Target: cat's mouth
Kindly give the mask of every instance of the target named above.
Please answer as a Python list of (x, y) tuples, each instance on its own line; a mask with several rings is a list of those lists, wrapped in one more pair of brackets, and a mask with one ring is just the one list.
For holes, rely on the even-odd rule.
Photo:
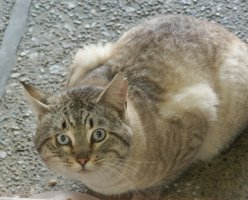
[(88, 162), (83, 164), (79, 163), (78, 163), (80, 166), (79, 172), (82, 173), (89, 173), (95, 171), (97, 167), (96, 168), (96, 164), (95, 166), (90, 160)]
[(96, 172), (96, 170), (84, 168), (80, 167), (82, 168), (78, 170), (77, 173), (82, 174), (90, 174), (94, 172), (95, 170)]
[(91, 171), (84, 169), (86, 168), (82, 168), (76, 172), (81, 173), (89, 173)]

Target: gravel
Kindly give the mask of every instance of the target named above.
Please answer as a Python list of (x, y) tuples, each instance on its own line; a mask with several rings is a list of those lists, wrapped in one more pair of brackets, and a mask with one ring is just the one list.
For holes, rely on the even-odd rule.
[(0, 0), (0, 45), (2, 42), (3, 36), (6, 28), (8, 24), (9, 19), (11, 15), (11, 11), (13, 6), (14, 6), (15, 0)]
[[(116, 40), (123, 32), (144, 19), (160, 14), (188, 14), (220, 23), (243, 40), (248, 42), (248, 5), (246, 0), (181, 0), (177, 1), (149, 0), (138, 1), (122, 0), (87, 1), (67, 0), (33, 0), (28, 19), (28, 26), (17, 53), (16, 64), (7, 83), (5, 96), (0, 100), (0, 196), (18, 196), (23, 197), (44, 191), (57, 190), (85, 191), (87, 189), (82, 184), (56, 174), (49, 170), (41, 161), (35, 150), (32, 139), (35, 128), (35, 120), (25, 100), (19, 80), (26, 81), (42, 89), (54, 92), (63, 86), (71, 60), (77, 49), (87, 44)], [(169, 197), (188, 197), (198, 199), (202, 197), (215, 197), (223, 199), (248, 199), (248, 133), (237, 139), (230, 149), (209, 163), (197, 163), (180, 176), (173, 184), (166, 186), (164, 193)], [(0, 0), (0, 41), (5, 30), (14, 0)], [(49, 183), (49, 179), (57, 183), (52, 187)]]

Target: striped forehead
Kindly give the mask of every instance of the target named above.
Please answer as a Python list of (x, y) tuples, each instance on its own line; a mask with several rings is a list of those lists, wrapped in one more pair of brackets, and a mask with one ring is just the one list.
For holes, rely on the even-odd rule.
[[(66, 131), (68, 136), (70, 136), (70, 137), (72, 140), (73, 145), (75, 145), (75, 142), (81, 142), (86, 139), (89, 143), (90, 138), (89, 129), (88, 131), (89, 125), (87, 125), (90, 115), (91, 114), (87, 111), (85, 110), (80, 112), (81, 113), (80, 116), (77, 112), (77, 114), (71, 114), (67, 116), (67, 121), (69, 124), (70, 128)], [(93, 124), (92, 125), (93, 127)]]
[(87, 120), (87, 119), (90, 115), (90, 113), (89, 112), (85, 110), (81, 110), (80, 113), (71, 113), (66, 116), (67, 120), (71, 127), (75, 127), (73, 128), (79, 127), (86, 126)]

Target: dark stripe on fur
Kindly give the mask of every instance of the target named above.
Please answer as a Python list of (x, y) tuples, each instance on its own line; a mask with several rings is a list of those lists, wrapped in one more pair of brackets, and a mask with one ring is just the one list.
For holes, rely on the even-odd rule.
[(53, 139), (49, 137), (49, 138), (44, 139), (39, 145), (38, 147), (37, 145), (37, 151), (40, 152), (43, 145), (44, 146), (49, 140)]
[(123, 159), (124, 159), (124, 157), (120, 155), (121, 154), (117, 151), (113, 149), (111, 149), (107, 151), (107, 153), (111, 152), (117, 155), (118, 158)]
[(124, 145), (129, 147), (130, 145), (129, 141), (126, 140), (122, 137), (121, 136), (114, 132), (112, 132), (108, 133), (114, 136), (120, 140)]
[(86, 128), (88, 118), (90, 115), (88, 112), (87, 114), (84, 121), (84, 125)]

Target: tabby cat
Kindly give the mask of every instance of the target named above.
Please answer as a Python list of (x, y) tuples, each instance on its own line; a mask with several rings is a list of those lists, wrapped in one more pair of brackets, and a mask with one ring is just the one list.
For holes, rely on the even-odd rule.
[(79, 180), (94, 191), (108, 195), (121, 194), (131, 192), (144, 191), (170, 181), (194, 161), (199, 160), (208, 160), (217, 154), (231, 142), (248, 124), (248, 48), (246, 44), (218, 25), (191, 17), (180, 15), (170, 15), (157, 17), (129, 30), (116, 42), (103, 45), (91, 45), (79, 50), (70, 68), (70, 74), (66, 87), (56, 94), (47, 94), (27, 84), (23, 83), (38, 121), (37, 131), (35, 137), (35, 144), (42, 159), (49, 167), (62, 174)]

